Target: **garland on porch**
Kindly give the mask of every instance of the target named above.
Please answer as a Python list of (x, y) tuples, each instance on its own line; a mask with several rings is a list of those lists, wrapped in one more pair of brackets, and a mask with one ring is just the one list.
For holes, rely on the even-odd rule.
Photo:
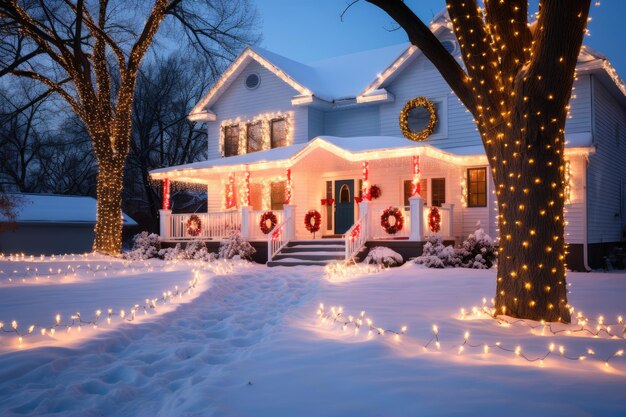
[[(403, 229), (404, 219), (403, 215), (400, 209), (396, 207), (389, 207), (384, 210), (381, 216), (381, 225), (387, 234), (392, 235), (396, 234)], [(395, 220), (393, 225), (388, 221), (393, 216)]]
[[(316, 210), (309, 210), (305, 215), (304, 220), (305, 226), (308, 231), (313, 234), (320, 230), (321, 222), (321, 214)], [(313, 220), (313, 223), (310, 221)]]
[[(262, 233), (266, 235), (270, 233), (276, 226), (278, 222), (277, 216), (271, 211), (267, 211), (261, 216), (259, 226)], [(269, 219), (270, 225), (267, 224)]]
[(428, 217), (429, 226), (429, 230), (433, 233), (438, 233), (441, 229), (441, 216), (437, 207), (432, 207), (430, 210)]
[(190, 216), (186, 223), (186, 228), (187, 234), (191, 236), (196, 237), (200, 235), (201, 231), (202, 222), (198, 216), (194, 214)]

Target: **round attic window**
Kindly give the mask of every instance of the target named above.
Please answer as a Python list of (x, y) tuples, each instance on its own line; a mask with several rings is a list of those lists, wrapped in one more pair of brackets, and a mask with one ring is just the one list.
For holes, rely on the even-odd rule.
[(252, 73), (246, 77), (245, 84), (248, 89), (255, 89), (259, 86), (260, 82), (260, 78), (258, 74), (254, 73)]

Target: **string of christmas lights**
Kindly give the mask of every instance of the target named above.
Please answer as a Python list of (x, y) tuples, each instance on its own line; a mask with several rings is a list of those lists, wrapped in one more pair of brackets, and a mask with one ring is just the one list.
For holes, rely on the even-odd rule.
[(176, 285), (173, 290), (163, 291), (160, 297), (152, 298), (146, 298), (144, 304), (136, 304), (130, 307), (128, 315), (125, 309), (120, 309), (119, 312), (114, 312), (112, 308), (108, 308), (105, 315), (102, 314), (102, 309), (96, 309), (92, 319), (85, 319), (79, 311), (69, 317), (69, 322), (62, 322), (62, 315), (56, 314), (52, 325), (44, 326), (37, 324), (32, 324), (28, 327), (26, 332), (21, 331), (16, 320), (11, 320), (11, 327), (7, 329), (2, 321), (0, 321), (0, 333), (8, 333), (15, 334), (18, 339), (18, 344), (22, 346), (25, 336), (34, 334), (36, 329), (40, 329), (39, 333), (43, 336), (48, 336), (53, 337), (59, 328), (65, 329), (68, 333), (75, 327), (79, 333), (84, 326), (90, 326), (96, 329), (104, 320), (109, 326), (115, 317), (127, 322), (134, 322), (137, 312), (143, 311), (145, 316), (151, 311), (156, 311), (158, 306), (162, 306), (177, 298), (180, 299), (184, 296), (192, 293), (195, 289), (199, 282), (200, 272), (194, 270), (194, 278), (188, 282), (188, 286), (182, 290)]
[[(622, 315), (616, 316), (616, 323), (606, 323), (604, 315), (600, 315), (597, 319), (591, 319), (579, 311), (576, 316), (576, 324), (555, 323), (542, 321), (538, 322), (521, 319), (516, 319), (501, 315), (495, 315), (496, 311), (495, 308), (486, 306), (486, 298), (483, 298), (483, 303), (481, 307), (472, 307), (469, 313), (464, 307), (460, 311), (460, 319), (463, 320), (470, 318), (486, 318), (494, 320), (501, 326), (508, 327), (519, 324), (528, 327), (531, 331), (540, 328), (543, 335), (547, 334), (552, 335), (568, 335), (584, 333), (594, 337), (599, 337), (603, 335), (613, 339), (626, 339), (626, 326)], [(616, 327), (621, 333), (615, 331)]]
[[(464, 331), (462, 343), (454, 344), (444, 347), (440, 338), (438, 325), (434, 324), (431, 329), (432, 337), (423, 345), (424, 351), (431, 351), (431, 345), (434, 345), (434, 351), (440, 352), (449, 351), (454, 351), (460, 356), (467, 348), (480, 349), (485, 356), (493, 349), (512, 354), (528, 362), (538, 362), (541, 366), (548, 357), (557, 355), (569, 361), (582, 361), (593, 357), (604, 363), (609, 368), (610, 362), (624, 356), (624, 349), (620, 349), (605, 357), (599, 357), (593, 349), (587, 349), (584, 354), (574, 355), (567, 355), (565, 345), (548, 344), (547, 352), (533, 356), (524, 353), (521, 346), (517, 345), (513, 348), (505, 346), (500, 342), (491, 343), (470, 343), (470, 331)], [(402, 326), (399, 331), (391, 330), (375, 326), (373, 320), (365, 315), (363, 310), (358, 316), (346, 315), (341, 307), (333, 306), (326, 310), (324, 303), (320, 303), (316, 314), (322, 323), (330, 322), (334, 324), (339, 323), (342, 327), (342, 331), (346, 331), (349, 327), (353, 327), (356, 336), (362, 327), (368, 328), (368, 338), (374, 334), (381, 335), (392, 334), (396, 341), (400, 341), (400, 336), (407, 334), (408, 326)]]

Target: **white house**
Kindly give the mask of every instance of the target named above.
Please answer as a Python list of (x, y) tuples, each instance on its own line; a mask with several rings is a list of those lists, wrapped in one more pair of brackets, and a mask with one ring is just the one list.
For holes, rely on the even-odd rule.
[[(437, 207), (442, 235), (459, 243), (480, 223), (493, 236), (498, 236), (494, 187), (482, 143), (471, 117), (432, 64), (414, 46), (403, 44), (306, 64), (300, 63), (257, 47), (247, 47), (191, 112), (188, 118), (208, 123), (209, 160), (151, 171), (153, 179), (175, 181), (208, 185), (208, 212), (190, 219), (190, 214), (171, 214), (166, 203), (161, 213), (161, 239), (172, 242), (194, 239), (218, 240), (235, 227), (260, 249), (269, 247), (268, 258), (276, 263), (323, 262), (329, 259), (353, 256), (363, 244), (384, 244), (416, 257), (425, 234), (429, 233), (428, 219), (432, 207)], [(606, 57), (584, 46), (580, 56), (566, 133), (566, 157), (569, 176), (566, 237), (569, 247), (568, 266), (578, 270), (600, 265), (607, 251), (624, 241), (626, 222), (626, 88)], [(421, 143), (406, 139), (400, 126), (400, 115), (407, 102), (419, 96), (432, 105), (431, 113), (421, 106), (405, 113), (411, 131), (420, 131), (436, 119), (427, 139)], [(432, 23), (432, 29), (449, 51), (458, 55), (459, 47), (444, 14)], [(402, 216), (402, 230), (382, 227), (381, 217), (390, 206)], [(309, 210), (317, 210), (321, 216), (321, 228), (313, 237), (303, 222)], [(260, 219), (268, 210), (276, 214), (278, 226), (266, 236), (260, 228)], [(369, 200), (362, 193), (376, 184), (380, 197)], [(418, 180), (420, 200), (412, 197)], [(317, 239), (310, 248), (300, 241)], [(387, 216), (391, 225), (395, 224), (395, 216)]]
[[(93, 244), (97, 205), (94, 197), (82, 196), (39, 194), (16, 194), (19, 204), (14, 224), (7, 230), (0, 232), (0, 252), (5, 254), (22, 253), (29, 255), (43, 255), (91, 252)], [(134, 220), (123, 213), (123, 226), (125, 230), (139, 226)], [(0, 224), (9, 220), (0, 215)]]

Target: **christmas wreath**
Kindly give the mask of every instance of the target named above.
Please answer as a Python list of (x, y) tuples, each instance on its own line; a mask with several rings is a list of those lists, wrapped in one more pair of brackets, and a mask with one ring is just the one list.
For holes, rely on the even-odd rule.
[(437, 207), (432, 207), (429, 212), (428, 219), (429, 228), (431, 232), (436, 233), (440, 231), (441, 227), (441, 216)]
[[(262, 233), (266, 235), (270, 233), (274, 229), (278, 222), (277, 216), (271, 211), (266, 211), (268, 212), (263, 213), (260, 219), (259, 226)], [(270, 225), (267, 224), (269, 219)]]
[(202, 224), (200, 218), (196, 215), (195, 214), (190, 216), (186, 223), (186, 228), (187, 234), (194, 237), (199, 236), (201, 232), (201, 228)]
[[(309, 210), (306, 214), (304, 218), (305, 227), (310, 233), (314, 233), (319, 231), (321, 223), (321, 214), (316, 210)], [(313, 222), (310, 221), (313, 220)]]
[(377, 185), (372, 185), (370, 189), (370, 194), (373, 199), (378, 199), (381, 195), (382, 192), (379, 186)]
[[(396, 207), (390, 207), (385, 209), (381, 217), (381, 225), (387, 234), (393, 235), (402, 230), (403, 226), (404, 220), (401, 210)], [(393, 225), (388, 221), (393, 216), (395, 220)]]
[[(417, 97), (406, 102), (406, 103), (400, 114), (400, 127), (404, 136), (409, 139), (415, 141), (422, 141), (429, 137), (432, 134), (437, 123), (437, 119), (436, 108), (433, 102), (424, 97)], [(409, 112), (418, 107), (424, 107), (429, 113), (429, 121), (427, 125), (423, 130), (416, 132), (410, 129), (409, 122)]]

